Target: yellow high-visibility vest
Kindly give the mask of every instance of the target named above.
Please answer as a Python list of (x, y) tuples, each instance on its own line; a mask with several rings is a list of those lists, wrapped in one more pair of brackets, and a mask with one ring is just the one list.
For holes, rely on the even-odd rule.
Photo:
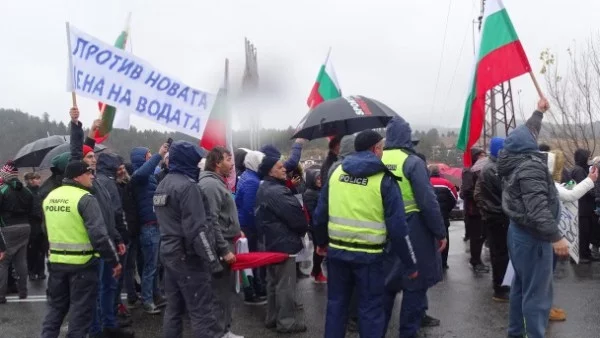
[(417, 205), (415, 200), (412, 187), (410, 181), (405, 176), (403, 170), (403, 166), (409, 155), (400, 149), (393, 149), (389, 150), (385, 150), (383, 153), (382, 161), (391, 172), (396, 176), (400, 177), (402, 179), (397, 181), (401, 189), (402, 196), (406, 214), (414, 212), (419, 212), (420, 210)]
[(381, 193), (381, 183), (385, 173), (379, 173), (366, 178), (353, 177), (344, 172), (341, 165), (334, 170), (329, 180), (329, 202), (328, 209), (329, 213), (328, 234), (330, 247), (343, 250), (376, 254), (382, 253), (385, 245), (387, 234), (384, 215), (383, 200)]
[(82, 197), (90, 193), (86, 190), (72, 186), (61, 186), (52, 191), (43, 201), (43, 209), (47, 231), (50, 250), (49, 261), (52, 263), (57, 263), (77, 265), (83, 265), (87, 263), (94, 257), (99, 257), (99, 254), (94, 251), (82, 218), (78, 211), (78, 204)]

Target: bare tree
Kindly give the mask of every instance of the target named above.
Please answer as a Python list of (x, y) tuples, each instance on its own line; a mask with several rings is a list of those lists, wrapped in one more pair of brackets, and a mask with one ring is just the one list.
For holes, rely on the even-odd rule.
[(541, 70), (546, 82), (548, 98), (552, 108), (549, 115), (549, 123), (545, 123), (542, 136), (551, 146), (561, 150), (566, 153), (569, 164), (573, 164), (572, 154), (579, 148), (586, 149), (594, 153), (596, 149), (596, 130), (598, 126), (593, 123), (600, 119), (600, 36), (595, 36), (579, 46), (575, 44), (567, 50), (568, 58), (567, 68), (559, 69), (558, 57), (548, 49), (544, 50), (540, 55), (543, 66)]

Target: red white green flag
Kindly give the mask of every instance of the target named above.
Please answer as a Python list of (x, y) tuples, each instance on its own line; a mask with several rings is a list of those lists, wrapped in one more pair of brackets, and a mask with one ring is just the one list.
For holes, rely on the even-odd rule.
[(341, 91), (330, 56), (330, 50), (324, 63), (320, 68), (316, 81), (307, 100), (307, 104), (310, 109), (327, 100), (336, 98), (341, 96)]
[[(96, 143), (102, 143), (107, 139), (109, 134), (112, 130), (116, 114), (116, 108), (101, 102), (98, 102), (99, 109), (101, 114), (101, 118), (102, 122), (100, 128), (96, 132), (94, 136)], [(129, 14), (127, 20), (125, 28), (120, 34), (116, 40), (114, 46), (120, 49), (125, 49), (126, 43), (128, 38), (131, 14)]]
[[(209, 151), (218, 146), (225, 147), (230, 150), (233, 158), (233, 144), (232, 139), (231, 118), (229, 108), (227, 90), (222, 87), (219, 91), (199, 144), (202, 147)], [(227, 177), (226, 184), (231, 191), (234, 191), (236, 179), (235, 168), (232, 168), (232, 173)]]
[(464, 151), (463, 159), (465, 166), (471, 166), (471, 149), (480, 138), (485, 118), (485, 94), (494, 87), (504, 82), (531, 71), (529, 62), (508, 14), (501, 0), (486, 0), (481, 33), (475, 61), (461, 129), (458, 140), (457, 148)]

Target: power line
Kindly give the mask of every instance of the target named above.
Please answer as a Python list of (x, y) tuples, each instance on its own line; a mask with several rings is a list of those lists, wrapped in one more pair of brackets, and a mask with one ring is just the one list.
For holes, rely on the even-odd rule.
[(446, 42), (448, 26), (450, 13), (452, 2), (452, 0), (449, 0), (449, 3), (447, 13), (445, 26), (442, 45), (442, 49), (439, 63), (433, 98), (430, 111), (430, 115), (432, 115), (435, 107), (435, 103), (437, 95), (437, 90), (438, 88), (441, 71), (441, 70), (445, 48), (445, 42)]
[(449, 97), (453, 88), (453, 86), (454, 82), (461, 59), (465, 43), (466, 43), (467, 38), (470, 27), (471, 29), (471, 24), (470, 22), (467, 26), (467, 30), (465, 31), (463, 40), (461, 44), (459, 54), (457, 59), (456, 64), (451, 80), (446, 97), (444, 101), (443, 107), (446, 107)]
[[(456, 64), (451, 80), (447, 95), (443, 105), (445, 108), (449, 98), (449, 97), (453, 88), (454, 81), (457, 73), (457, 70), (459, 66), (466, 41), (468, 35), (469, 29), (473, 30), (472, 26), (472, 22), (469, 22), (463, 36), (463, 40), (460, 47), (459, 55), (457, 59)], [(475, 3), (473, 2), (472, 10), (471, 13), (471, 17), (472, 17), (475, 10)]]

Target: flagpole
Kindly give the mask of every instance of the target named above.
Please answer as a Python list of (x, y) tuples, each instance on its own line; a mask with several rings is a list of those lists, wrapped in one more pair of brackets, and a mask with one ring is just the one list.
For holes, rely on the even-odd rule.
[(534, 85), (540, 98), (545, 98), (538, 82), (532, 70), (530, 70), (529, 73), (533, 82)]
[(69, 80), (70, 85), (72, 102), (72, 107), (77, 107), (77, 101), (76, 94), (74, 90), (73, 77), (73, 64), (71, 43), (70, 26), (69, 22), (67, 20), (66, 25), (66, 29), (68, 48), (69, 66), (70, 82)]

